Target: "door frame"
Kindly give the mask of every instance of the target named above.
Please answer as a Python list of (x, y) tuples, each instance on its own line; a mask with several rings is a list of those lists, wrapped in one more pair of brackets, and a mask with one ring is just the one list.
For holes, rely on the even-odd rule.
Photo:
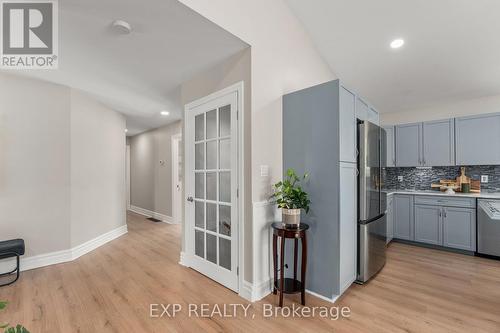
[(179, 143), (182, 139), (182, 133), (178, 133), (171, 136), (171, 145), (172, 177), (172, 215), (173, 223), (177, 224), (181, 224), (181, 217), (182, 205), (181, 203), (183, 190), (181, 189), (180, 191), (176, 190), (176, 184), (178, 181), (180, 169), (179, 171)]
[(131, 169), (130, 171), (131, 161), (130, 148), (131, 148), (129, 144), (127, 144), (126, 147), (126, 209), (129, 210), (131, 209)]
[[(238, 131), (237, 136), (238, 146), (238, 164), (237, 168), (238, 174), (238, 196), (237, 200), (238, 220), (238, 273), (238, 285), (237, 292), (242, 298), (245, 265), (244, 260), (244, 218), (245, 214), (244, 205), (244, 195), (245, 191), (244, 184), (245, 167), (244, 158), (244, 120), (245, 116), (244, 109), (244, 82), (241, 81), (230, 86), (189, 103), (184, 106), (184, 133), (187, 133), (187, 125), (186, 121), (187, 115), (190, 110), (213, 100), (234, 92), (237, 92), (237, 123)], [(186, 252), (186, 247), (189, 241), (186, 225), (187, 221), (184, 218), (182, 232), (183, 244), (179, 263), (187, 267), (191, 266), (189, 255)], [(187, 200), (186, 191), (188, 181), (187, 178), (188, 173), (186, 159), (184, 160), (184, 196), (183, 200)], [(184, 216), (188, 216), (188, 206), (184, 204)], [(187, 140), (184, 139), (184, 152), (187, 152)]]

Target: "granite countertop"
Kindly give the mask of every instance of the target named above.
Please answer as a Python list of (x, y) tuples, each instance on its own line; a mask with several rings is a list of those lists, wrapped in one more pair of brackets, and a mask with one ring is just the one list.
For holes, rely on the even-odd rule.
[(392, 190), (388, 189), (381, 191), (386, 193), (387, 195), (398, 194), (422, 195), (444, 196), (455, 197), (466, 197), (475, 198), (496, 199), (500, 199), (500, 192), (492, 192), (470, 193), (460, 193), (458, 192), (454, 194), (447, 194), (443, 192), (435, 190)]

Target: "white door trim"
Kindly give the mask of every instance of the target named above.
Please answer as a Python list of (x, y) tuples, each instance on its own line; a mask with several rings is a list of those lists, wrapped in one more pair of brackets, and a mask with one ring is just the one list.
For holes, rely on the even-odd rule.
[(130, 167), (131, 163), (130, 158), (130, 145), (126, 145), (126, 192), (126, 209), (129, 210), (131, 209), (131, 172)]
[(180, 190), (177, 189), (177, 185), (179, 176), (179, 143), (182, 139), (182, 134), (178, 133), (171, 136), (171, 149), (172, 159), (171, 157), (172, 165), (172, 215), (173, 223), (181, 223), (181, 212), (182, 208), (181, 204), (182, 196), (182, 189)]
[[(244, 205), (245, 192), (244, 183), (245, 168), (244, 157), (244, 121), (245, 117), (244, 104), (244, 82), (241, 81), (237, 83), (187, 104), (184, 106), (184, 119), (187, 119), (187, 113), (192, 109), (198, 106), (233, 92), (237, 92), (237, 100), (238, 114), (237, 118), (238, 126), (238, 133), (237, 137), (238, 143), (238, 198), (237, 202), (238, 206), (238, 293), (242, 298), (245, 267), (244, 258), (244, 218), (245, 214)], [(180, 264), (190, 267), (190, 260), (184, 248), (180, 257)], [(187, 233), (186, 226), (183, 227), (183, 234), (184, 246), (189, 242)], [(184, 179), (185, 189), (187, 184), (186, 175), (188, 174), (186, 161), (184, 161)], [(187, 124), (184, 120), (184, 133), (187, 133)], [(184, 151), (186, 152), (187, 139), (184, 142)], [(185, 209), (185, 216), (187, 216), (187, 205), (184, 205)], [(186, 194), (182, 200), (187, 200)], [(186, 223), (186, 218), (183, 222)]]

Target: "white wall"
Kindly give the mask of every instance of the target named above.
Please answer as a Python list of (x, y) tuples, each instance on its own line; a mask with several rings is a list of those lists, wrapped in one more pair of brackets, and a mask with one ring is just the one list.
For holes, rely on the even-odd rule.
[(0, 240), (15, 238), (25, 238), (27, 251), (24, 258), (69, 249), (125, 224), (125, 120), (121, 115), (94, 102), (81, 94), (66, 87), (10, 74), (0, 73)]
[(430, 107), (401, 112), (387, 113), (380, 114), (381, 125), (391, 125), (416, 122), (436, 120), (479, 114), (500, 112), (500, 95), (464, 100), (441, 104)]
[[(133, 136), (128, 139), (130, 145), (131, 167), (131, 205), (158, 213), (172, 218), (172, 164), (171, 139), (172, 135), (181, 133), (181, 120), (177, 122)], [(165, 161), (165, 165), (160, 165), (159, 160)]]
[(125, 156), (125, 118), (120, 114), (103, 106), (79, 91), (71, 90), (71, 243), (73, 247), (119, 227), (125, 224), (126, 219)]
[(70, 248), (70, 111), (70, 89), (61, 86), (6, 74), (0, 74), (0, 240), (15, 238), (25, 238), (28, 256)]
[[(245, 244), (245, 250), (251, 249), (252, 254), (249, 258), (245, 257), (245, 270), (244, 277), (246, 281), (253, 283), (254, 287), (268, 284), (269, 276), (269, 256), (268, 245), (269, 219), (273, 218), (273, 206), (258, 203), (268, 200), (272, 184), (282, 177), (282, 96), (287, 93), (327, 81), (336, 78), (320, 56), (298, 20), (283, 0), (255, 0), (251, 1), (237, 0), (180, 0), (186, 5), (241, 39), (251, 46), (251, 178), (253, 207), (244, 207), (248, 210), (252, 210), (252, 245)], [(269, 177), (260, 177), (260, 165), (269, 165)], [(252, 267), (251, 271), (246, 270), (248, 265)]]

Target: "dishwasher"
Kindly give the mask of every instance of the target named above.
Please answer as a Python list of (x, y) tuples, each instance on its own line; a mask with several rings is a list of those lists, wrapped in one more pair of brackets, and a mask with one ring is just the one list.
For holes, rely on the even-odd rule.
[(500, 258), (500, 200), (480, 199), (478, 200), (477, 219), (477, 255)]

